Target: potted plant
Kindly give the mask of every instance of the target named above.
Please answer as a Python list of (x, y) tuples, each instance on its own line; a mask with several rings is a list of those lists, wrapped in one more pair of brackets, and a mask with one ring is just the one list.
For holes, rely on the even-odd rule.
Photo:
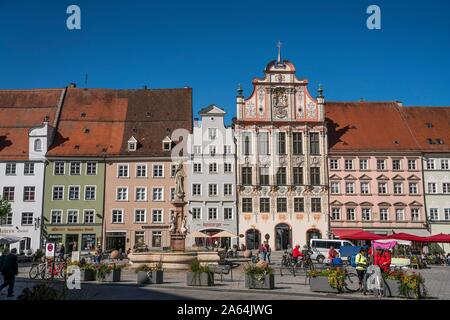
[(411, 274), (406, 273), (402, 276), (399, 289), (402, 296), (409, 298), (418, 299), (422, 298), (427, 297), (427, 291), (424, 284), (425, 282), (424, 278), (419, 274), (415, 272), (409, 273)]
[(115, 264), (99, 264), (97, 267), (97, 277), (100, 281), (109, 282), (119, 282), (121, 278), (121, 267)]
[(307, 272), (310, 278), (310, 283), (311, 291), (317, 292), (321, 292), (338, 293), (342, 292), (344, 288), (345, 276), (345, 272), (341, 269), (338, 268), (334, 269), (328, 269), (315, 271), (315, 270)]
[(245, 277), (245, 287), (249, 289), (274, 289), (275, 285), (273, 269), (269, 267), (267, 263), (261, 263), (255, 264), (251, 264), (247, 265), (244, 269)]
[(95, 281), (96, 277), (96, 266), (93, 264), (89, 263), (85, 263), (85, 264), (80, 265), (80, 273), (81, 281)]
[(162, 263), (158, 262), (155, 266), (151, 267), (145, 264), (138, 267), (135, 271), (137, 275), (137, 283), (140, 284), (148, 284), (146, 283), (155, 284), (159, 284), (163, 283), (163, 274)]
[(189, 271), (187, 273), (187, 286), (214, 286), (214, 274), (208, 266), (202, 266), (197, 259), (191, 262), (189, 267)]
[(404, 272), (401, 270), (394, 270), (387, 273), (382, 273), (386, 287), (386, 295), (390, 297), (400, 297), (401, 295), (400, 291), (400, 287), (402, 279)]

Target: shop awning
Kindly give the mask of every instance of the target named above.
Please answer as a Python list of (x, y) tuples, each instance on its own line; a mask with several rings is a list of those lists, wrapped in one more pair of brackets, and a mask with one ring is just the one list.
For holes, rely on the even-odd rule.
[(238, 237), (238, 236), (230, 232), (225, 230), (213, 235), (213, 237), (225, 238), (229, 237), (230, 238), (234, 238)]
[(350, 233), (346, 235), (340, 237), (341, 239), (354, 240), (374, 240), (385, 239), (385, 236), (379, 235), (372, 233), (364, 231), (359, 231), (361, 232)]
[(192, 232), (188, 235), (189, 237), (198, 238), (209, 238), (210, 236), (204, 233), (198, 231), (194, 231)]
[(446, 243), (450, 243), (450, 236), (449, 234), (445, 234), (442, 233), (428, 237), (425, 237), (424, 240), (424, 242), (435, 242)]
[(331, 232), (337, 237), (342, 238), (342, 236), (346, 236), (346, 235), (363, 231), (362, 229), (344, 229), (334, 228), (336, 229), (331, 229)]
[(12, 244), (20, 241), (22, 238), (10, 235), (6, 236), (0, 236), (0, 244)]
[(396, 233), (398, 234), (394, 234), (387, 236), (390, 239), (394, 239), (411, 241), (418, 242), (425, 242), (426, 237), (422, 237), (410, 234), (404, 233)]

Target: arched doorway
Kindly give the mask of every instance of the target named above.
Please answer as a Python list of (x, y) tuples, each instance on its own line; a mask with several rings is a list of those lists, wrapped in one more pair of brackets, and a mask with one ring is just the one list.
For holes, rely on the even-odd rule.
[(261, 234), (259, 230), (255, 229), (250, 229), (246, 231), (246, 245), (247, 249), (251, 250), (258, 249), (261, 243)]
[(292, 234), (290, 226), (284, 223), (280, 223), (275, 226), (275, 250), (287, 250), (289, 245), (292, 249)]
[(310, 242), (310, 239), (321, 239), (322, 237), (321, 231), (317, 229), (308, 229), (306, 233), (306, 239), (308, 246)]

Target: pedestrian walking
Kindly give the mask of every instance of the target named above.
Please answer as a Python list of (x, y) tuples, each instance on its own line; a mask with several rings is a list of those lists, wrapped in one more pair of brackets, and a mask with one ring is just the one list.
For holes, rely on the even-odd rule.
[(64, 260), (65, 256), (65, 248), (64, 244), (61, 244), (61, 246), (59, 252), (58, 257), (60, 260)]
[(366, 252), (364, 248), (361, 248), (359, 252), (355, 257), (356, 269), (359, 281), (359, 290), (361, 291), (363, 287), (363, 280), (365, 276), (367, 270), (368, 258), (367, 260)]
[(259, 257), (260, 261), (264, 261), (266, 260), (266, 256), (267, 252), (266, 248), (264, 244), (261, 244), (259, 248)]
[(0, 293), (4, 288), (8, 287), (7, 297), (14, 297), (14, 290), (15, 278), (18, 273), (18, 266), (17, 249), (13, 248), (7, 256), (2, 259), (1, 272), (3, 276), (3, 283), (0, 287)]
[(267, 240), (266, 242), (265, 240), (264, 245), (266, 249), (266, 259), (269, 265), (270, 263), (271, 265), (270, 255), (271, 257), (271, 248)]

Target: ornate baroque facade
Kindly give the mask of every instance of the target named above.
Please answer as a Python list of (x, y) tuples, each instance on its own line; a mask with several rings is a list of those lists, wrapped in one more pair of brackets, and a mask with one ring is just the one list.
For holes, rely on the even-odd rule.
[(327, 156), (327, 132), (324, 120), (324, 100), (320, 91), (317, 100), (311, 97), (307, 88), (308, 81), (296, 78), (294, 65), (290, 61), (278, 59), (266, 65), (264, 78), (253, 80), (254, 92), (246, 99), (242, 96), (242, 89), (238, 89), (237, 104), (237, 118), (235, 122), (235, 134), (237, 141), (237, 184), (239, 227), (240, 232), (245, 238), (246, 247), (252, 249), (257, 248), (262, 241), (269, 238), (269, 243), (273, 249), (279, 250), (298, 244), (303, 245), (312, 237), (328, 237), (328, 225)]

